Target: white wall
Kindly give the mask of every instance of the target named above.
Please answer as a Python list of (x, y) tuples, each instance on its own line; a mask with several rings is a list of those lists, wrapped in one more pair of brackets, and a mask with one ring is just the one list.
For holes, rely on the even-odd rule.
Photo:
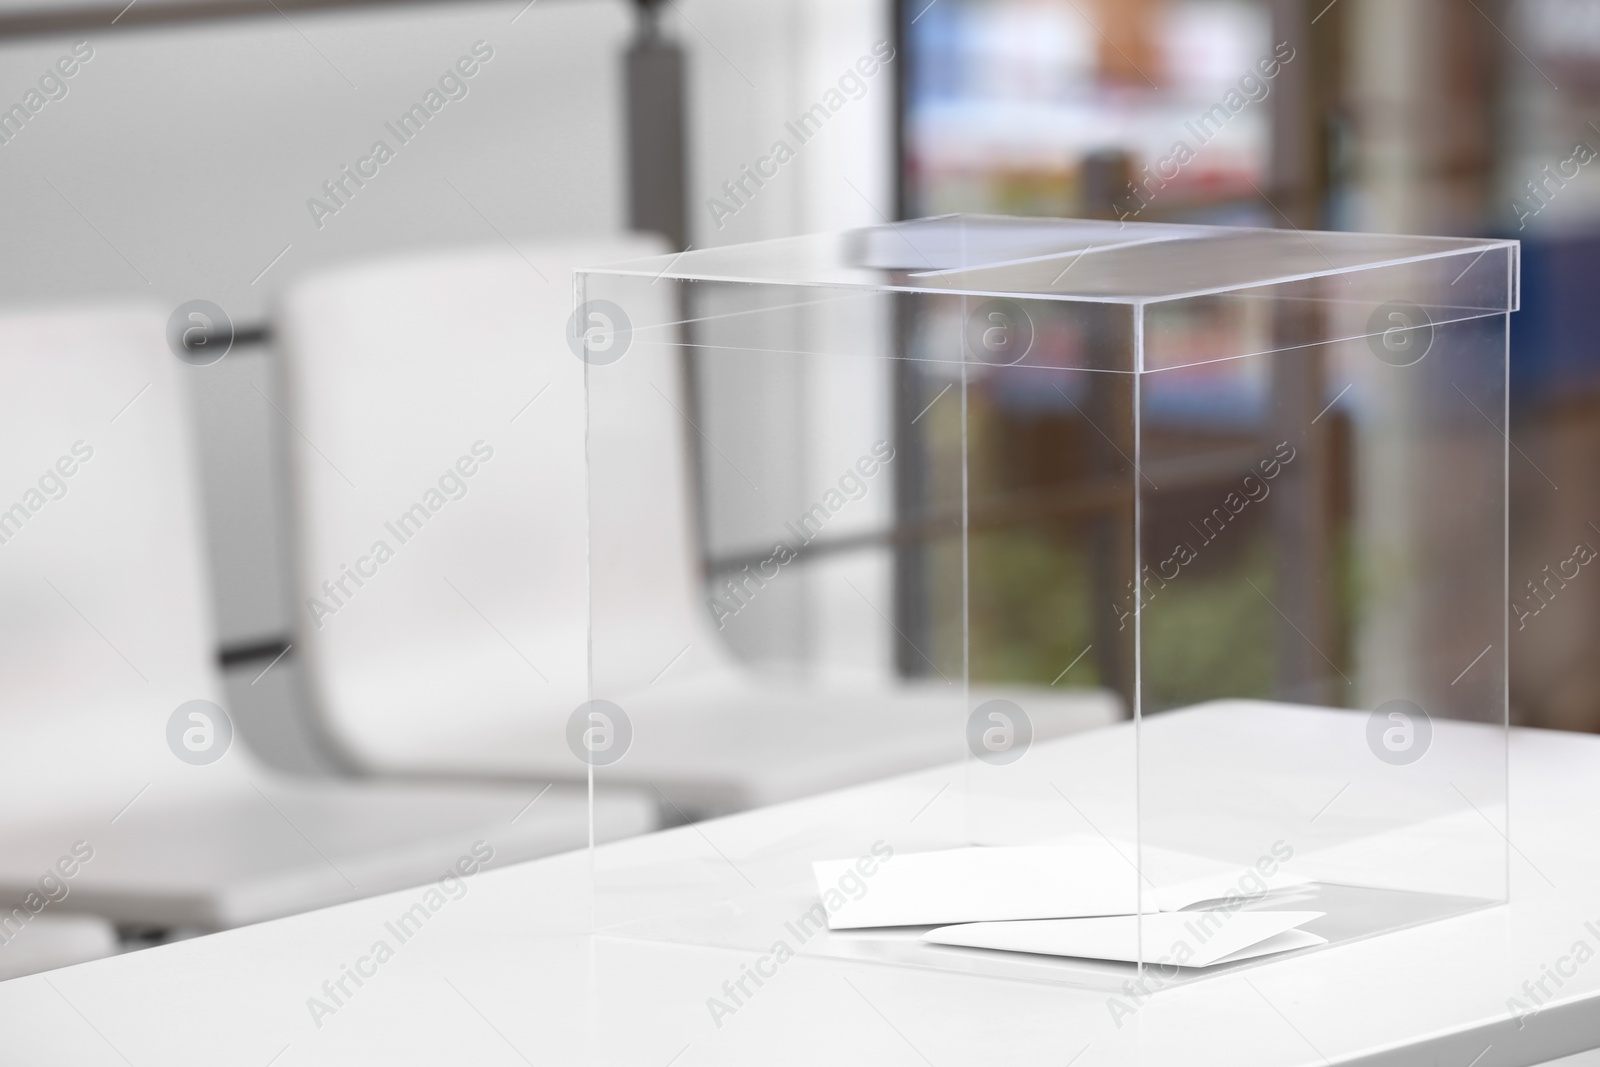
[[(496, 227), (526, 234), (571, 234), (618, 228), (623, 204), (617, 56), (631, 29), (631, 15), (621, 0), (546, 0), (511, 24), (519, 3), (469, 3), (437, 8), (404, 6), (383, 14), (350, 13), (206, 24), (197, 28), (86, 35), (95, 55), (70, 82), (70, 95), (45, 107), (13, 142), (0, 149), (0, 229), (8, 235), (0, 285), (8, 300), (109, 292), (149, 294), (165, 301), (210, 297), (241, 319), (257, 318), (274, 283), (313, 264), (400, 247), (494, 237), (493, 228), (446, 182), (452, 182)], [(339, 168), (363, 155), (393, 120), (479, 39), (495, 54), (468, 83), (469, 95), (451, 104), (336, 216), (317, 228), (305, 203)], [(7, 47), (0, 72), (0, 102), (18, 98), (71, 43), (64, 40)], [(251, 283), (286, 245), (291, 250), (259, 283)]]

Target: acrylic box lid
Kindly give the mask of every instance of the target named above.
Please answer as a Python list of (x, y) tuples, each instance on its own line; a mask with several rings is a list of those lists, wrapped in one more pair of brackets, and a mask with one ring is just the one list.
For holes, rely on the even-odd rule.
[[(1329, 278), (1352, 286), (1358, 274), (1407, 268), (1408, 277), (1443, 278), (1445, 291), (1427, 303), (1468, 313), (1491, 314), (1515, 310), (1517, 241), (1088, 220), (950, 215), (845, 231), (686, 251), (591, 269), (591, 273), (638, 274), (677, 280), (858, 288), (1143, 305)], [(1371, 283), (1361, 286), (1362, 299), (1370, 295)]]

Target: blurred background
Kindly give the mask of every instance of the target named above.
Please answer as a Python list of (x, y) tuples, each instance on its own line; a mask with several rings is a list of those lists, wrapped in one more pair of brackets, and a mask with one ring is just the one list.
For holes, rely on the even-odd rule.
[[(1598, 591), (1563, 587), (1558, 597), (1526, 584), (1599, 534), (1591, 524), (1600, 510), (1581, 473), (1594, 462), (1594, 357), (1587, 296), (1599, 266), (1600, 185), (1582, 162), (1600, 148), (1600, 131), (1594, 124), (1600, 5), (1579, 0), (1390, 4), (1370, 2), (992, 2), (945, 0), (903, 12), (908, 80), (901, 110), (901, 197), (906, 215), (970, 211), (1518, 238), (1523, 241), (1522, 311), (1512, 319), (1511, 595), (1530, 612), (1513, 616), (1510, 662), (1512, 718), (1521, 724), (1592, 731), (1600, 727), (1600, 684), (1593, 655)], [(1136, 196), (1127, 185), (1171, 156), (1175, 132), (1195, 145), (1197, 130), (1212, 139), (1155, 195)], [(1251, 101), (1215, 133), (1193, 123), (1232, 90)], [(1287, 42), (1294, 56), (1268, 84), (1241, 84), (1241, 76)]]
[[(1512, 319), (1511, 700), (1514, 723), (1600, 730), (1600, 581), (1547, 579), (1580, 545), (1600, 545), (1600, 360), (1590, 352), (1600, 251), (1600, 0), (517, 0), (442, 4), (400, 0), (0, 1), (0, 364), (8, 423), (0, 506), (24, 505), (5, 535), (8, 638), (0, 707), (15, 724), (0, 879), (17, 899), (79, 841), (108, 843), (25, 934), (64, 924), (39, 959), (59, 963), (413, 884), (497, 825), (504, 860), (580, 846), (583, 798), (489, 742), (519, 684), (582, 652), (582, 527), (553, 520), (581, 490), (582, 365), (552, 339), (572, 308), (570, 270), (594, 263), (957, 212), (1521, 238), (1523, 310)], [(1053, 684), (1094, 635), (1059, 624), (1091, 596), (1084, 561), (1051, 540), (998, 532), (973, 549), (987, 594), (972, 613), (973, 684)], [(183, 806), (216, 783), (169, 779), (178, 748), (119, 763), (145, 736), (81, 741), (130, 692), (160, 721), (189, 698), (226, 708), (236, 753), (225, 797)], [(474, 559), (408, 596), (399, 578), (360, 592), (387, 559), (361, 563), (359, 541), (434, 488), (500, 539), (438, 538), (413, 552)], [(1078, 429), (1069, 415), (998, 407), (978, 414), (1002, 489), (1050, 484)], [(618, 794), (602, 835), (618, 836), (782, 797), (732, 788), (698, 794)], [(1072, 677), (1085, 727), (1125, 713), (1127, 665), (1091, 655)], [(1188, 650), (1193, 673), (1237, 693), (1271, 664), (1242, 662), (1221, 642)], [(772, 174), (765, 161), (803, 115), (836, 89), (842, 102)], [(118, 497), (83, 500), (57, 454), (116, 481)], [(892, 760), (793, 784), (792, 796), (904, 769)], [(1245, 402), (1224, 376), (1196, 401), (1223, 416)], [(381, 506), (346, 506), (341, 485), (392, 489)], [(1197, 151), (1172, 180), (1155, 183), (1181, 138)], [(910, 631), (917, 606), (900, 595), (889, 615)], [(458, 358), (473, 345), (501, 354), (485, 363)], [(1195, 603), (1193, 612), (1226, 618), (1227, 603)], [(468, 693), (462, 677), (506, 679)], [(545, 478), (517, 504), (519, 478)], [(498, 403), (490, 431), (473, 420)]]

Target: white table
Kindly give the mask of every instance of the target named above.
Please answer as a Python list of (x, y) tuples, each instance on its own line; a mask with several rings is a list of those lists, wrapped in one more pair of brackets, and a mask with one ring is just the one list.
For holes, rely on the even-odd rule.
[[(1117, 1028), (1102, 993), (1067, 987), (801, 956), (790, 961), (733, 1015), (714, 1023), (706, 1003), (753, 953), (588, 935), (590, 856), (579, 852), (478, 874), (460, 899), (446, 902), (385, 961), (363, 964), (372, 975), (318, 1025), (306, 1003), (365, 953), (423, 893), (413, 890), (0, 984), (0, 1039), (6, 1063), (99, 1065), (518, 1064), (936, 1064), (997, 1063), (1207, 1065), (1429, 1064), (1483, 1067), (1536, 1064), (1600, 1045), (1600, 956), (1577, 967), (1539, 1014), (1518, 1029), (1506, 1000), (1583, 940), (1600, 949), (1600, 882), (1599, 737), (1517, 730), (1512, 739), (1512, 904), (1260, 965), (1165, 991)], [(944, 768), (607, 846), (613, 859), (632, 850), (701, 855), (712, 841), (756, 834), (777, 843), (796, 826), (932, 795), (952, 773)], [(1041, 746), (1061, 752), (1093, 742), (1093, 732)]]

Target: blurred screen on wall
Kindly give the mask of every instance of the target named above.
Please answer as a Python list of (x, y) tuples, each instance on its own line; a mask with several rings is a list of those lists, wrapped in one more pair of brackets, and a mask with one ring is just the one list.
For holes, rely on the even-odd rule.
[[(1265, 102), (1273, 81), (1261, 71), (1280, 66), (1292, 49), (1275, 50), (1266, 6), (1249, 0), (1189, 0), (1079, 3), (1061, 0), (951, 0), (933, 5), (908, 4), (905, 30), (914, 61), (904, 112), (909, 216), (961, 210), (1036, 215), (1078, 214), (1083, 201), (1084, 162), (1097, 153), (1127, 153), (1135, 176), (1145, 165), (1163, 177), (1158, 195), (1164, 213), (1246, 196), (1264, 181), (1269, 127)], [(1193, 153), (1181, 166), (1174, 154), (1180, 141)]]

